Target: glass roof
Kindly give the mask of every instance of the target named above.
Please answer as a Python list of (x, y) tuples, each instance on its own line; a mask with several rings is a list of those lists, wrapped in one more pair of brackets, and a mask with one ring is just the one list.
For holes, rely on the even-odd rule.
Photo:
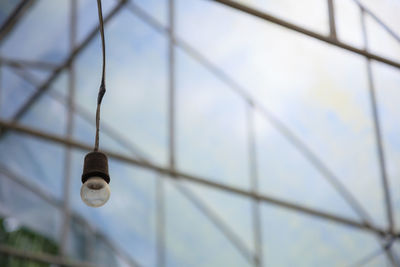
[[(107, 57), (107, 89), (102, 106), (100, 149), (109, 155), (111, 198), (105, 206), (95, 209), (85, 206), (79, 196), (83, 158), (94, 143), (96, 101), (101, 72), (101, 49), (96, 2), (87, 0), (38, 0), (28, 5), (18, 1), (0, 1), (0, 223), (16, 222), (14, 231), (27, 229), (57, 244), (55, 255), (61, 259), (97, 266), (350, 266), (395, 266), (400, 263), (400, 87), (400, 1), (352, 0), (263, 1), (199, 0), (103, 1)], [(32, 252), (39, 252), (28, 244), (22, 248), (10, 243), (10, 247)], [(5, 253), (0, 248), (0, 266)]]

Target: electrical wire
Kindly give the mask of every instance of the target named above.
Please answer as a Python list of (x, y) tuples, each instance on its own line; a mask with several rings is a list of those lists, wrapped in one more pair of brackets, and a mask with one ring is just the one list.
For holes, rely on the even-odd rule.
[(99, 143), (99, 139), (100, 117), (100, 108), (103, 97), (106, 91), (105, 80), (105, 70), (106, 62), (105, 57), (106, 59), (105, 48), (104, 27), (103, 19), (102, 10), (101, 0), (97, 0), (98, 12), (99, 22), (102, 46), (102, 54), (103, 58), (102, 63), (102, 75), (101, 82), (98, 94), (97, 102), (96, 117), (96, 131), (95, 142), (94, 151), (98, 151)]

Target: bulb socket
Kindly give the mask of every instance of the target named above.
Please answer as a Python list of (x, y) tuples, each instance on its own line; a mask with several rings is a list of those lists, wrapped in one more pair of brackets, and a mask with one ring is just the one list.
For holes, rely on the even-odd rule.
[(84, 159), (83, 173), (82, 176), (82, 183), (84, 183), (90, 178), (95, 176), (99, 177), (103, 179), (108, 183), (110, 182), (110, 179), (108, 171), (108, 161), (107, 156), (103, 153), (96, 151), (87, 154)]

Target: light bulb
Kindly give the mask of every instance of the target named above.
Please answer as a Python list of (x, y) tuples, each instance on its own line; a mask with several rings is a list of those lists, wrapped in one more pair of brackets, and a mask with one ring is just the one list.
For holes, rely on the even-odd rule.
[(110, 189), (108, 183), (110, 182), (110, 178), (108, 172), (108, 163), (107, 156), (103, 153), (96, 151), (94, 151), (89, 153), (85, 156), (83, 169), (82, 180), (82, 185), (80, 193), (82, 199), (85, 204), (91, 207), (99, 207), (105, 204), (108, 200), (110, 196)]
[(102, 178), (94, 176), (95, 177), (91, 177), (82, 185), (80, 193), (81, 197), (81, 198), (85, 204), (91, 207), (99, 207), (103, 205), (109, 200), (110, 194), (110, 189), (108, 183)]

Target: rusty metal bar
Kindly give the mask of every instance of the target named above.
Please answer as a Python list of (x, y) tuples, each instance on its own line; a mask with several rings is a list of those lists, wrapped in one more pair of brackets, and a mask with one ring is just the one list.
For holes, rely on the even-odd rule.
[(208, 0), (219, 3), (225, 6), (258, 18), (281, 26), (316, 39), (327, 43), (346, 50), (360, 55), (374, 60), (380, 62), (390, 65), (396, 68), (400, 69), (400, 63), (392, 60), (367, 51), (360, 49), (348, 44), (339, 41), (331, 38), (328, 36), (322, 35), (291, 23), (262, 11), (255, 9), (243, 4), (230, 0)]
[[(386, 231), (377, 226), (336, 215), (304, 206), (265, 195), (257, 194), (238, 188), (212, 181), (206, 178), (177, 171), (154, 164), (123, 155), (122, 154), (104, 150), (104, 152), (111, 158), (130, 164), (160, 173), (166, 177), (172, 179), (177, 179), (173, 177), (178, 177), (184, 180), (228, 192), (238, 195), (254, 199), (264, 203), (268, 203), (283, 208), (330, 221), (349, 226), (381, 235), (387, 235)], [(0, 120), (0, 126), (19, 133), (28, 135), (52, 142), (84, 151), (89, 151), (93, 148), (90, 145), (40, 131), (11, 122)]]

